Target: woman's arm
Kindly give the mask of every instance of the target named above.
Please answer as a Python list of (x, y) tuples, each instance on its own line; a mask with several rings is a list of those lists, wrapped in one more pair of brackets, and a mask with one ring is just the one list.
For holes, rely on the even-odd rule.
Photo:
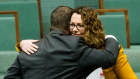
[[(120, 79), (137, 79), (137, 78), (129, 63), (127, 59), (125, 54), (124, 53), (123, 47), (121, 45), (119, 53), (116, 64), (115, 63), (113, 70), (114, 68), (114, 71), (119, 78)], [(129, 74), (129, 75), (128, 76), (128, 74)]]
[(34, 44), (32, 44), (38, 42), (40, 40), (22, 40), (20, 43), (16, 44), (16, 49), (19, 53), (21, 50), (23, 51), (29, 55), (32, 53), (34, 53), (36, 50), (37, 52), (38, 46)]

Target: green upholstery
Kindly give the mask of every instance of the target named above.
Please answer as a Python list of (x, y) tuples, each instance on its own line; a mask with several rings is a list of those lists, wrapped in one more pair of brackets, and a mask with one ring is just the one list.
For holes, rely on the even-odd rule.
[(1, 39), (0, 37), (0, 50), (15, 50), (16, 38), (16, 34), (15, 21), (15, 17), (11, 17), (13, 16), (9, 17), (0, 17), (0, 30), (1, 30), (0, 35)]
[(104, 28), (106, 34), (109, 35), (113, 35), (118, 39), (119, 43), (123, 45), (124, 48), (127, 48), (127, 42), (126, 31), (125, 16), (123, 15), (98, 15), (98, 17), (99, 17)]
[(4, 79), (2, 78), (6, 75), (4, 74), (0, 74), (0, 79)]
[(136, 75), (138, 79), (140, 78), (140, 72), (135, 72)]
[[(123, 9), (121, 8), (126, 9), (128, 9), (129, 20), (130, 32), (130, 40), (131, 42), (129, 43), (134, 44), (140, 44), (140, 35), (139, 37), (140, 31), (139, 32), (140, 28), (140, 22), (139, 21), (140, 17), (138, 17), (140, 13), (139, 7), (140, 1), (140, 0), (103, 0), (104, 2), (104, 9)], [(114, 14), (113, 12), (112, 14)]]
[(40, 29), (39, 18), (38, 9), (37, 0), (2, 0), (2, 1), (0, 0), (0, 11), (18, 11), (19, 24), (20, 40), (25, 39), (32, 39), (30, 38), (35, 39), (39, 39), (40, 37)]
[(16, 51), (0, 51), (0, 63), (1, 61), (0, 66), (0, 79), (3, 79), (3, 77), (5, 74), (7, 70), (11, 65), (14, 61), (18, 54), (18, 52)]
[(136, 74), (138, 78), (139, 79), (140, 77), (140, 64), (139, 60), (140, 56), (140, 45), (136, 46), (138, 45), (133, 45), (133, 47), (132, 45), (130, 49), (124, 49), (124, 53), (127, 55), (128, 62), (129, 62), (132, 68)]
[(95, 9), (99, 9), (99, 0), (87, 0), (89, 1), (85, 0), (75, 0), (74, 5), (75, 7), (82, 6), (86, 6), (93, 7)]
[(126, 56), (127, 55), (128, 60), (130, 63), (132, 67), (135, 72), (140, 72), (140, 67), (139, 69), (140, 65), (140, 62), (138, 62), (139, 60), (140, 54), (140, 50), (127, 50), (128, 51), (125, 51)]

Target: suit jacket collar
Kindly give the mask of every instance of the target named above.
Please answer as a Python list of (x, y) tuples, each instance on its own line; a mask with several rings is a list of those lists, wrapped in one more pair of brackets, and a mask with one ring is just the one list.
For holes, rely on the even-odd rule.
[(64, 33), (57, 29), (58, 30), (54, 30), (49, 33), (50, 34), (55, 34), (66, 35)]

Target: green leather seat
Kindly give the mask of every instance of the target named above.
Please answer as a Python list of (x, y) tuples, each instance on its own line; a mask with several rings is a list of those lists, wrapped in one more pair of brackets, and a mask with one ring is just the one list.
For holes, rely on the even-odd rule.
[(124, 52), (127, 56), (128, 62), (129, 62), (131, 66), (138, 78), (139, 79), (140, 77), (140, 60), (139, 62), (140, 54), (140, 45), (132, 45), (130, 49), (124, 49)]
[(20, 40), (25, 39), (39, 39), (40, 37), (40, 29), (39, 18), (38, 5), (37, 0), (0, 0), (0, 11), (17, 11), (18, 13), (19, 24)]
[(18, 52), (16, 51), (0, 51), (0, 63), (1, 61), (0, 66), (0, 79), (4, 79), (3, 78), (5, 75), (7, 70), (12, 64), (13, 62), (14, 64), (14, 61), (16, 58), (18, 54)]
[(16, 34), (15, 21), (15, 17), (10, 16), (12, 17), (2, 17), (1, 15), (0, 20), (0, 31), (1, 29), (0, 36), (0, 48), (1, 52), (3, 50), (15, 50), (16, 38)]
[[(104, 9), (128, 9), (129, 20), (130, 32), (130, 43), (133, 44), (140, 44), (140, 35), (139, 37), (140, 31), (140, 22), (139, 21), (140, 17), (138, 17), (140, 13), (139, 7), (140, 1), (140, 0), (103, 0), (104, 2)], [(105, 13), (105, 15), (107, 14), (109, 13)], [(115, 13), (110, 13), (113, 14)]]
[(127, 40), (126, 31), (125, 16), (123, 15), (98, 15), (98, 17), (99, 17), (104, 28), (106, 34), (109, 35), (113, 35), (118, 39), (119, 43), (123, 45), (124, 48), (127, 48)]

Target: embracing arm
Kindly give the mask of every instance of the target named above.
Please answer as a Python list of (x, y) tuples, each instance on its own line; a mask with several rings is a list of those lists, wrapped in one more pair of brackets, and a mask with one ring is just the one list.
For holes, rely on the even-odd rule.
[(84, 41), (83, 44), (82, 42), (83, 46), (80, 44), (81, 47), (80, 50), (82, 49), (84, 51), (82, 51), (83, 53), (80, 58), (80, 61), (81, 65), (86, 66), (100, 67), (107, 68), (113, 66), (116, 62), (118, 55), (118, 42), (113, 38), (107, 38), (105, 41), (105, 46), (104, 50), (99, 50), (94, 48), (90, 48), (90, 47), (84, 45)]
[(4, 79), (22, 79), (21, 70), (18, 58), (18, 56), (15, 61), (7, 71), (6, 75), (5, 75)]
[(15, 47), (18, 52), (19, 52), (23, 51), (29, 55), (32, 53), (36, 52), (38, 48), (38, 46), (32, 43), (35, 43), (39, 41), (40, 40), (22, 40), (20, 43), (16, 44), (16, 46)]

